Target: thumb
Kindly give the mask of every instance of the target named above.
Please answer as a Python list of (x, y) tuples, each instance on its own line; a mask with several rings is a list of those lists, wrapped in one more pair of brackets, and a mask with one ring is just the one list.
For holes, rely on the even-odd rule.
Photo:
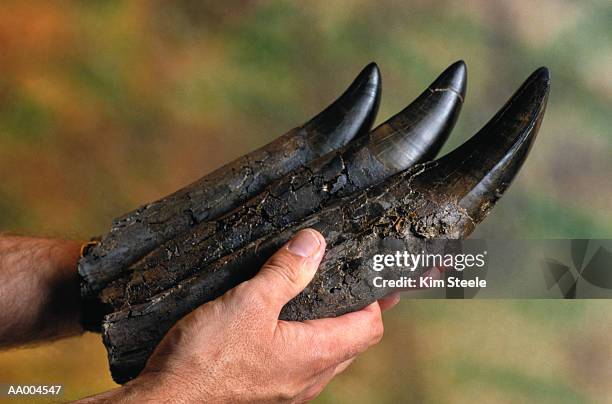
[(252, 292), (261, 297), (263, 301), (267, 303), (269, 308), (274, 310), (276, 317), (283, 306), (305, 288), (314, 276), (325, 251), (325, 240), (320, 233), (312, 229), (306, 229), (300, 231), (286, 244), (279, 250), (266, 262), (257, 275), (248, 282)]

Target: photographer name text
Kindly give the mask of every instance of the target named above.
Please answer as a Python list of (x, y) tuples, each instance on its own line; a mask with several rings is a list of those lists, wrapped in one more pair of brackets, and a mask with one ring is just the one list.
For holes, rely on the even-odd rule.
[[(447, 276), (442, 279), (432, 276), (432, 269), (438, 269), (440, 274), (449, 270), (461, 272), (467, 269), (474, 269), (483, 268), (486, 264), (487, 251), (477, 254), (466, 254), (412, 253), (405, 251), (398, 251), (393, 254), (380, 254), (374, 255), (372, 263), (372, 270), (378, 274), (372, 279), (373, 287), (380, 288), (421, 289), (438, 288), (483, 288), (487, 287), (487, 280), (477, 277), (470, 279), (464, 279), (460, 276)], [(416, 276), (385, 277), (383, 271), (394, 274), (398, 271), (408, 271), (412, 273), (418, 270), (422, 270), (421, 274)]]

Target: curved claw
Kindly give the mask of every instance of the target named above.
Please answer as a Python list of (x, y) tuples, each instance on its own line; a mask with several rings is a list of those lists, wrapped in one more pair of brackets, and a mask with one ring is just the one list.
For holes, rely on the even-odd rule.
[(402, 170), (414, 164), (429, 160), (437, 154), (448, 137), (455, 124), (465, 97), (467, 80), (467, 69), (464, 61), (457, 61), (446, 69), (422, 94), (403, 110), (376, 128), (371, 134), (371, 141), (368, 147), (381, 163), (394, 170)]
[(284, 320), (304, 320), (338, 315), (361, 308), (383, 296), (384, 290), (372, 287), (367, 275), (370, 270), (366, 257), (379, 253), (386, 240), (408, 248), (422, 247), (422, 239), (437, 237), (451, 238), (465, 236), (486, 214), (518, 172), (536, 135), (544, 113), (550, 84), (548, 70), (538, 69), (486, 126), (461, 147), (440, 159), (402, 172), (372, 187), (332, 204), (293, 227), (288, 227), (253, 242), (202, 269), (197, 275), (182, 281), (166, 292), (143, 304), (130, 306), (105, 317), (103, 331), (113, 375), (116, 381), (123, 382), (135, 377), (145, 365), (148, 358), (163, 335), (177, 320), (196, 307), (221, 295), (234, 286), (252, 277), (263, 262), (292, 237), (298, 229), (315, 228), (325, 235), (329, 246), (315, 280), (281, 311), (280, 318)]
[(441, 205), (450, 203), (456, 205), (470, 217), (472, 223), (467, 227), (472, 227), (483, 219), (508, 187), (518, 172), (524, 161), (536, 136), (544, 114), (549, 92), (550, 78), (548, 69), (542, 66), (530, 76), (496, 115), (474, 136), (458, 148), (440, 159), (426, 166), (421, 173), (415, 176), (412, 183), (414, 189), (426, 195), (430, 199)]
[(342, 95), (324, 110), (301, 127), (309, 134), (309, 143), (318, 155), (323, 155), (344, 145), (354, 137), (368, 133), (372, 126), (377, 115), (381, 93), (381, 81), (380, 72), (376, 63), (370, 63), (365, 67)]
[(376, 64), (369, 64), (359, 75), (345, 92), (333, 103), (303, 126), (289, 132), (263, 147), (233, 161), (166, 197), (143, 206), (115, 220), (110, 232), (103, 236), (100, 243), (86, 252), (79, 262), (79, 273), (83, 279), (82, 294), (88, 301), (110, 282), (116, 279), (133, 263), (161, 244), (190, 228), (195, 224), (221, 216), (264, 189), (267, 185), (299, 167), (344, 145), (356, 136), (367, 133), (375, 119), (380, 97), (380, 75)]

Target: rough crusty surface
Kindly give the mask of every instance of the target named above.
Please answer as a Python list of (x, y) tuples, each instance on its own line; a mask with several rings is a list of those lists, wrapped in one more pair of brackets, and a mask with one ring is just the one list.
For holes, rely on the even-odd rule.
[(98, 291), (122, 272), (126, 262), (130, 264), (161, 243), (202, 221), (225, 213), (259, 192), (269, 183), (316, 157), (307, 142), (305, 133), (297, 135), (293, 132), (289, 132), (269, 145), (224, 166), (177, 192), (155, 202), (144, 205), (113, 222), (110, 232), (103, 237), (98, 245), (91, 249), (79, 262), (79, 271), (84, 281), (85, 296), (91, 291)]
[(323, 234), (328, 242), (328, 249), (316, 276), (305, 290), (285, 306), (281, 314), (281, 319), (302, 320), (340, 315), (364, 307), (387, 293), (386, 290), (374, 288), (370, 282), (371, 276), (369, 260), (375, 255), (391, 248), (412, 251), (422, 251), (427, 248), (427, 238), (458, 238), (466, 235), (473, 227), (463, 211), (448, 201), (444, 206), (422, 197), (421, 191), (412, 188), (410, 181), (422, 171), (422, 165), (407, 172), (394, 176), (382, 184), (331, 205), (301, 222), (270, 237), (257, 240), (202, 269), (195, 275), (184, 280), (174, 287), (153, 297), (148, 302), (130, 307), (106, 316), (103, 325), (103, 338), (108, 350), (112, 373), (116, 381), (124, 382), (136, 376), (142, 369), (152, 351), (170, 327), (180, 318), (200, 305), (219, 296), (239, 283), (252, 277), (266, 260), (298, 230), (304, 228), (315, 228)]
[(325, 156), (310, 163), (268, 186), (263, 192), (232, 211), (216, 220), (207, 221), (195, 226), (192, 230), (168, 241), (139, 261), (122, 277), (114, 281), (100, 293), (100, 301), (109, 307), (110, 312), (143, 302), (189, 276), (198, 272), (214, 261), (234, 251), (249, 242), (278, 231), (350, 193), (382, 180), (390, 174), (390, 170), (378, 161), (366, 146), (370, 137), (365, 136), (353, 142), (346, 150)]

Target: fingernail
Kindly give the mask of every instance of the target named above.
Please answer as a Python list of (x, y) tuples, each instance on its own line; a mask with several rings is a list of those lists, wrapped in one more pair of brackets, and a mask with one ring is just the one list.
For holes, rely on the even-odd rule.
[(310, 257), (317, 253), (320, 247), (320, 241), (313, 231), (306, 229), (307, 230), (302, 230), (295, 235), (288, 245), (288, 250), (294, 254), (305, 258)]
[(436, 267), (435, 267), (426, 271), (422, 276), (425, 277), (430, 277), (433, 279), (438, 280), (442, 278), (442, 273), (440, 269)]

